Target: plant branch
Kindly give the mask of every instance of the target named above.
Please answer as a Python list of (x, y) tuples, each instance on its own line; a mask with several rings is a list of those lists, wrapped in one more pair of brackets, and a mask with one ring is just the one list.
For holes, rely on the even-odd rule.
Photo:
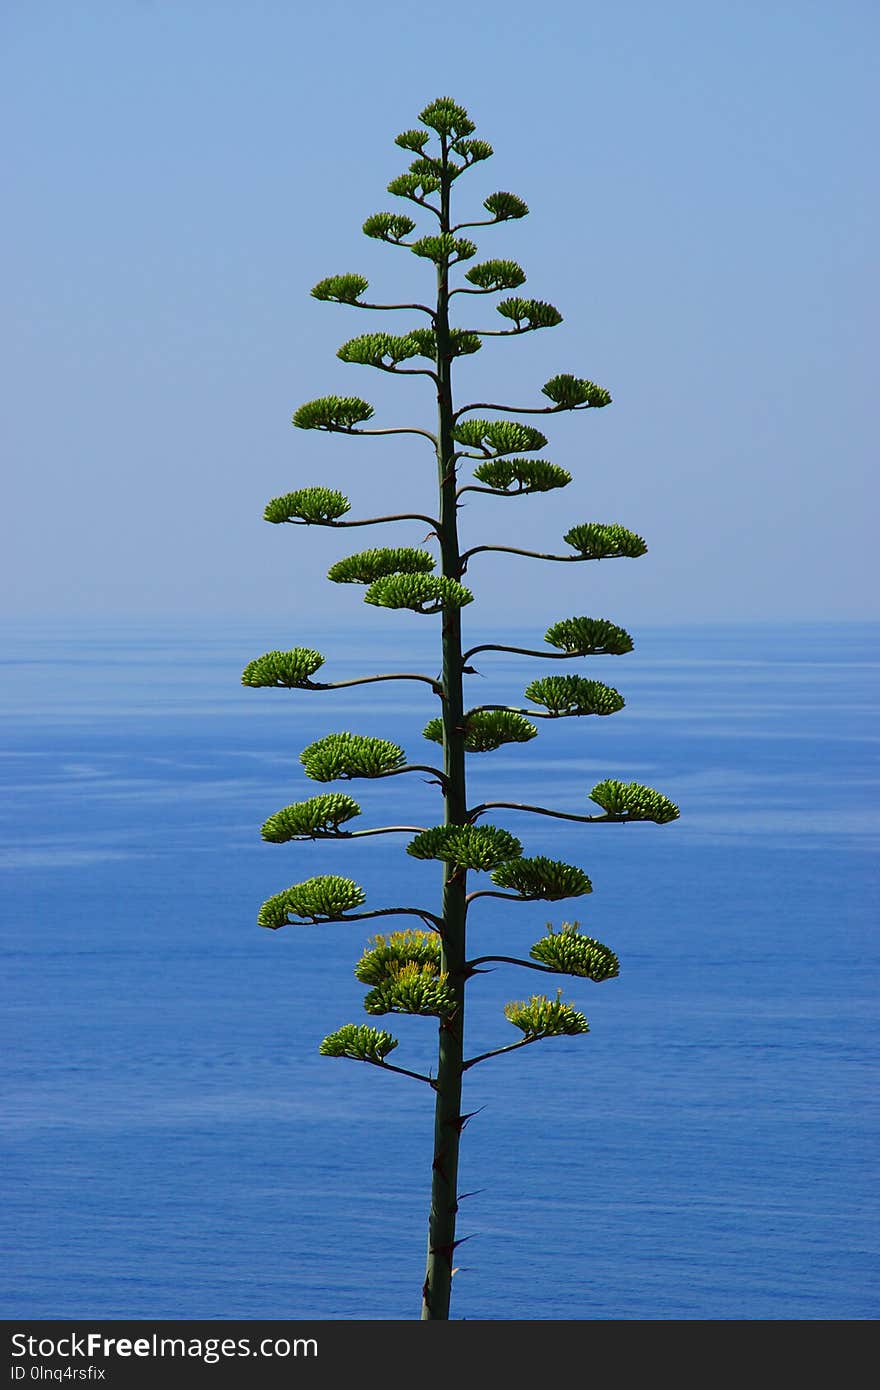
[(468, 560), (477, 553), (491, 551), (509, 553), (534, 558), (558, 562), (583, 562), (594, 557), (579, 554), (569, 555), (560, 555), (548, 553), (542, 553), (519, 548), (500, 545), (479, 545), (465, 552), (462, 556), (463, 574), (467, 566)]
[(480, 409), (498, 411), (506, 413), (533, 414), (540, 414), (559, 413), (560, 411), (586, 408), (586, 406), (573, 406), (556, 404), (548, 407), (515, 407), (491, 403), (479, 402), (460, 407), (455, 413), (455, 419), (470, 411)]
[(482, 644), (469, 649), (464, 655), (463, 660), (466, 661), (476, 654), (483, 651), (498, 651), (519, 654), (541, 658), (558, 659), (569, 659), (588, 654), (551, 651), (546, 652), (498, 644)]
[(478, 890), (467, 895), (466, 900), (466, 905), (470, 905), (475, 899), (489, 897), (518, 902), (534, 901), (535, 899), (526, 898), (518, 894), (514, 894), (504, 893), (493, 890)]
[(548, 1034), (539, 1034), (525, 1038), (518, 1042), (504, 1047), (492, 1050), (463, 1062), (462, 1070), (465, 1071), (475, 1065), (489, 1058), (501, 1055), (516, 1050), (543, 1039)]
[(287, 518), (285, 524), (302, 525), (319, 525), (336, 528), (357, 527), (404, 520), (419, 520), (427, 523), (435, 533), (439, 530), (440, 524), (438, 520), (429, 516), (421, 514), (393, 514), (358, 520), (351, 520), (343, 521), (339, 520), (311, 521), (300, 519)]
[(412, 673), (388, 673), (329, 683), (320, 683), (308, 681), (299, 687), (290, 687), (293, 689), (332, 690), (370, 683), (381, 682), (389, 680), (414, 680), (429, 684), (435, 693), (442, 698), (443, 691), (441, 683), (435, 679), (424, 674)]
[(343, 922), (372, 919), (379, 917), (399, 915), (407, 915), (416, 916), (426, 923), (430, 923), (437, 932), (441, 934), (444, 926), (443, 920), (426, 909), (404, 908), (388, 908), (372, 910), (364, 913), (345, 914), (332, 920)]
[(355, 301), (345, 301), (351, 303), (353, 307), (361, 307), (366, 309), (382, 311), (409, 310), (417, 310), (423, 312), (433, 319), (435, 316), (435, 312), (427, 306), (418, 303), (406, 304), (397, 304), (389, 305), (368, 303), (360, 300)]
[(504, 956), (484, 956), (467, 962), (467, 968), (472, 969), (482, 964), (494, 962), (513, 964), (541, 972), (557, 974), (564, 973), (553, 969), (551, 967), (516, 958)]
[(487, 705), (476, 706), (472, 712), (481, 711), (498, 711), (515, 713), (533, 718), (539, 718), (556, 719), (575, 716), (578, 711), (564, 711), (556, 712), (535, 710), (529, 707), (523, 708), (497, 704), (485, 704)]
[(417, 1072), (384, 1061), (379, 1061), (369, 1058), (357, 1059), (359, 1058), (350, 1058), (350, 1060), (362, 1060), (381, 1069), (405, 1075), (426, 1083), (430, 1085), (432, 1089), (436, 1089), (436, 1083), (434, 1079)]
[(436, 448), (436, 437), (428, 431), (412, 427), (399, 427), (379, 429), (362, 429), (351, 427), (334, 426), (331, 432), (335, 432), (352, 435), (377, 436), (400, 434), (410, 434), (419, 435), (429, 439)]
[[(628, 817), (608, 814), (600, 815), (578, 815), (527, 804), (495, 801), (480, 804), (469, 812), (471, 823), (489, 809), (512, 809), (583, 823), (623, 823)], [(533, 715), (533, 711), (528, 711), (529, 715)]]

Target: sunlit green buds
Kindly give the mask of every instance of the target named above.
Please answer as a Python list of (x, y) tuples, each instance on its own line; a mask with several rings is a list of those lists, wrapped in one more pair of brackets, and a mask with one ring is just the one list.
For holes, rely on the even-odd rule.
[(557, 325), (562, 322), (562, 315), (554, 306), (542, 301), (515, 297), (501, 302), (496, 306), (498, 313), (515, 322), (515, 331), (523, 332)]
[(394, 976), (401, 965), (409, 963), (432, 969), (435, 975), (440, 974), (441, 944), (438, 934), (416, 929), (408, 929), (387, 935), (377, 935), (371, 939), (373, 943), (366, 948), (354, 971), (356, 978), (364, 984), (377, 985)]
[(567, 485), (571, 480), (571, 474), (564, 469), (545, 460), (539, 459), (533, 460), (514, 458), (488, 460), (479, 464), (474, 470), (474, 477), (496, 491), (513, 496), (523, 493), (544, 492)]
[(496, 221), (501, 221), (521, 218), (528, 214), (528, 206), (516, 195), (509, 192), (500, 191), (492, 194), (484, 200), (483, 206), (493, 215)]
[[(468, 712), (464, 717), (464, 747), (466, 752), (477, 752), (492, 751), (506, 744), (526, 742), (536, 737), (538, 731), (535, 725), (517, 713), (509, 711), (477, 711)], [(423, 737), (440, 745), (443, 740), (442, 721), (438, 716), (428, 721), (423, 731)]]
[(619, 962), (617, 957), (607, 946), (592, 938), (580, 935), (577, 921), (571, 923), (563, 922), (558, 932), (548, 922), (548, 934), (531, 947), (529, 956), (557, 972), (587, 978), (599, 982), (619, 976)]
[(556, 622), (547, 630), (544, 641), (571, 655), (623, 654), (633, 650), (633, 640), (626, 631), (606, 620), (583, 617), (573, 617)]
[(512, 1001), (506, 1005), (504, 1010), (506, 1018), (529, 1039), (538, 1039), (551, 1036), (583, 1034), (589, 1031), (589, 1025), (584, 1015), (569, 1005), (562, 1002), (560, 989), (555, 1000), (550, 1000), (544, 995), (533, 995), (529, 1001)]
[(581, 896), (592, 892), (592, 886), (588, 877), (580, 868), (546, 858), (542, 856), (515, 859), (495, 870), (491, 875), (493, 883), (500, 887), (512, 889), (524, 899), (553, 901), (565, 898)]
[(344, 274), (326, 278), (315, 285), (311, 292), (312, 296), (320, 300), (351, 304), (355, 304), (368, 287), (368, 279), (356, 274)]
[(264, 511), (264, 519), (275, 524), (287, 522), (300, 521), (310, 524), (329, 524), (350, 510), (350, 502), (341, 492), (324, 487), (317, 486), (298, 490), (270, 500)]
[(365, 903), (365, 892), (352, 880), (336, 876), (318, 876), (294, 885), (264, 902), (258, 914), (258, 925), (274, 930), (286, 925), (294, 925), (341, 920), (345, 912)]
[(477, 248), (475, 244), (466, 238), (456, 237), (449, 233), (444, 233), (439, 235), (426, 236), (411, 244), (410, 248), (415, 255), (432, 260), (439, 265), (453, 264), (470, 259), (476, 254)]
[(362, 231), (369, 237), (382, 240), (392, 244), (400, 244), (403, 238), (416, 228), (416, 223), (407, 216), (388, 212), (380, 212), (368, 217), (363, 224)]
[(337, 356), (345, 362), (382, 367), (392, 367), (396, 363), (420, 354), (419, 341), (408, 335), (396, 336), (385, 333), (374, 333), (359, 336), (344, 343), (337, 351)]
[(293, 414), (292, 421), (295, 426), (305, 429), (323, 429), (329, 431), (344, 431), (349, 430), (358, 423), (370, 419), (374, 413), (373, 406), (359, 398), (349, 397), (328, 396), (304, 404)]
[(311, 685), (310, 678), (323, 664), (324, 658), (318, 651), (297, 648), (289, 651), (271, 651), (249, 663), (242, 674), (241, 684), (251, 687), (307, 688)]
[[(513, 421), (490, 421), (479, 419), (460, 420), (453, 432), (454, 439), (458, 442), (478, 448), (488, 457), (513, 454), (520, 450), (527, 452), (542, 449), (547, 443), (546, 436), (536, 429)], [(477, 455), (464, 455), (469, 458)]]
[(590, 715), (608, 716), (624, 708), (625, 701), (618, 691), (598, 681), (586, 679), (578, 676), (550, 676), (532, 681), (525, 691), (526, 698), (537, 704), (542, 704), (553, 716)]
[(368, 550), (339, 560), (328, 570), (328, 579), (337, 583), (354, 583), (370, 585), (377, 579), (393, 573), (424, 573), (432, 571), (435, 566), (435, 559), (429, 552), (413, 548), (378, 548)]
[[(456, 357), (476, 353), (482, 346), (482, 341), (476, 332), (458, 329), (451, 329), (449, 335), (450, 357)], [(436, 362), (437, 354), (436, 334), (430, 329), (415, 329), (408, 333), (407, 337), (418, 344), (418, 355)]]
[(379, 1063), (398, 1046), (398, 1041), (388, 1032), (375, 1029), (367, 1025), (346, 1024), (326, 1037), (319, 1046), (319, 1053), (326, 1056), (347, 1058), (366, 1062)]
[(452, 865), (456, 869), (464, 869), (488, 871), (522, 854), (522, 846), (519, 840), (507, 831), (493, 826), (465, 826), (448, 824), (429, 829), (419, 834), (407, 847), (407, 852), (414, 858), (425, 860), (438, 860)]
[(389, 975), (366, 995), (364, 1002), (365, 1011), (369, 1014), (405, 1013), (414, 1015), (447, 1017), (456, 1011), (456, 1002), (445, 974), (437, 974), (433, 966), (409, 962), (398, 966), (389, 965)]
[(611, 403), (611, 397), (608, 391), (586, 379), (580, 379), (570, 375), (561, 374), (554, 377), (542, 386), (542, 392), (558, 405), (564, 408), (575, 408), (580, 406), (603, 407)]
[(566, 533), (564, 540), (586, 558), (594, 559), (628, 557), (635, 558), (647, 553), (647, 545), (642, 537), (617, 524), (590, 523), (575, 526)]
[(465, 279), (470, 283), (486, 291), (501, 291), (515, 288), (526, 282), (526, 274), (515, 261), (494, 259), (479, 264), (471, 268), (465, 275)]
[(667, 797), (646, 786), (633, 782), (627, 784), (617, 780), (609, 779), (597, 784), (590, 794), (590, 799), (615, 818), (631, 820), (650, 821), (660, 824), (668, 823), (680, 817), (679, 807)]
[(429, 174), (417, 174), (408, 172), (395, 177), (387, 186), (387, 191), (397, 196), (405, 197), (418, 201), (424, 201), (424, 197), (440, 188), (440, 180)]
[(394, 143), (400, 147), (419, 154), (430, 138), (428, 131), (408, 130), (396, 135)]
[(339, 833), (339, 826), (361, 814), (361, 808), (353, 798), (341, 793), (327, 793), (286, 807), (269, 817), (261, 828), (262, 839), (272, 843), (284, 843), (296, 839), (321, 838)]
[(423, 109), (419, 116), (420, 122), (442, 135), (453, 135), (457, 139), (471, 134), (475, 129), (475, 125), (470, 119), (465, 108), (459, 105), (451, 97), (442, 97), (432, 102)]
[(324, 736), (303, 749), (299, 759), (308, 777), (321, 783), (339, 779), (366, 778), (378, 777), (402, 768), (406, 760), (404, 750), (394, 743), (384, 739), (339, 732)]
[(493, 148), (488, 142), (477, 139), (470, 140), (466, 139), (457, 139), (451, 147), (454, 152), (464, 157), (467, 166), (474, 163), (486, 160), (492, 156), (494, 152)]
[(442, 612), (446, 608), (459, 609), (473, 601), (473, 595), (469, 590), (451, 578), (420, 574), (392, 574), (381, 578), (372, 583), (364, 596), (364, 602), (393, 609), (406, 609), (421, 614), (430, 615)]

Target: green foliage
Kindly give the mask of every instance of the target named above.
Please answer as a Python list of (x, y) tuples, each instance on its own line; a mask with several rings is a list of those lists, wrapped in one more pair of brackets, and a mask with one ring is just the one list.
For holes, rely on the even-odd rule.
[(372, 943), (365, 950), (354, 971), (356, 978), (366, 985), (377, 985), (389, 979), (395, 978), (395, 971), (403, 964), (414, 963), (424, 968), (430, 968), (439, 976), (441, 959), (441, 944), (438, 934), (418, 929), (407, 929), (386, 935), (378, 934), (371, 939)]
[(598, 783), (590, 794), (590, 799), (611, 815), (622, 819), (648, 821), (663, 824), (676, 820), (680, 815), (679, 807), (667, 797), (648, 787), (634, 782), (629, 783), (611, 779)]
[(496, 306), (498, 313), (516, 323), (516, 331), (523, 332), (557, 325), (563, 321), (561, 313), (553, 306), (543, 301), (514, 297), (503, 301)]
[(420, 174), (409, 172), (400, 175), (391, 180), (387, 186), (387, 191), (396, 196), (406, 197), (418, 202), (424, 201), (425, 197), (431, 193), (436, 192), (440, 187), (440, 179), (428, 173)]
[(543, 705), (553, 716), (590, 715), (608, 716), (624, 708), (625, 701), (618, 691), (597, 681), (575, 676), (551, 676), (532, 681), (525, 691), (526, 697), (535, 703)]
[(553, 1001), (542, 995), (533, 995), (529, 1001), (513, 1001), (504, 1006), (505, 1017), (530, 1040), (559, 1035), (573, 1035), (589, 1032), (589, 1026), (584, 1015), (569, 1005), (561, 1001), (561, 989)]
[(319, 1054), (332, 1057), (341, 1057), (380, 1064), (386, 1056), (398, 1046), (398, 1041), (388, 1032), (375, 1029), (367, 1025), (346, 1024), (323, 1039), (319, 1047)]
[(298, 490), (270, 500), (264, 511), (264, 519), (275, 524), (298, 520), (311, 524), (329, 524), (350, 510), (350, 501), (341, 492), (320, 486)]
[(448, 1017), (456, 1010), (456, 1001), (445, 974), (437, 974), (432, 964), (422, 964), (412, 961), (399, 965), (389, 964), (389, 975), (368, 993), (364, 1001), (365, 1012), (374, 1015), (386, 1014), (390, 1012), (416, 1015)]
[(530, 956), (535, 960), (560, 973), (587, 978), (599, 982), (619, 976), (619, 959), (609, 948), (597, 940), (580, 934), (579, 923), (563, 922), (558, 932), (547, 923), (547, 934), (531, 947)]
[(315, 781), (326, 782), (338, 779), (373, 778), (398, 770), (406, 761), (404, 750), (392, 742), (384, 739), (339, 732), (325, 735), (302, 750), (300, 760), (308, 777)]
[(466, 826), (449, 824), (429, 829), (419, 834), (407, 847), (407, 852), (415, 858), (425, 860), (437, 860), (451, 864), (457, 869), (488, 871), (522, 854), (522, 846), (518, 839), (505, 830), (490, 825)]
[(493, 216), (497, 222), (522, 218), (527, 215), (529, 210), (525, 202), (516, 195), (505, 191), (500, 191), (490, 195), (484, 201), (483, 205)]
[(443, 136), (453, 136), (456, 140), (469, 135), (475, 130), (475, 126), (469, 117), (466, 109), (449, 97), (442, 97), (431, 102), (420, 112), (419, 119), (422, 123)]
[(572, 527), (564, 537), (565, 542), (587, 558), (594, 559), (626, 557), (635, 558), (647, 553), (647, 546), (643, 538), (618, 524), (588, 523)]
[(526, 274), (515, 261), (503, 259), (492, 259), (473, 266), (463, 277), (471, 284), (487, 292), (502, 291), (516, 288), (526, 282)]
[(565, 408), (575, 408), (585, 404), (598, 409), (611, 403), (610, 393), (605, 389), (586, 379), (580, 379), (570, 375), (563, 374), (551, 378), (542, 388), (542, 392), (558, 405)]
[(430, 615), (442, 612), (444, 608), (460, 608), (473, 601), (473, 595), (469, 590), (451, 578), (420, 574), (391, 574), (378, 579), (371, 584), (364, 597), (364, 602), (393, 609), (406, 609), (422, 614)]
[(430, 138), (429, 131), (407, 130), (395, 137), (395, 144), (414, 153), (420, 153)]
[[(539, 450), (547, 444), (547, 438), (535, 428), (511, 421), (489, 421), (481, 419), (460, 420), (452, 433), (456, 442), (479, 448), (486, 457), (514, 454), (521, 450), (526, 452)], [(464, 457), (479, 457), (465, 453)]]
[(512, 496), (534, 492), (543, 492), (565, 486), (571, 481), (571, 475), (566, 470), (543, 459), (530, 460), (517, 458), (509, 459), (488, 459), (474, 468), (474, 477), (500, 493)]
[(502, 888), (508, 888), (519, 894), (523, 899), (552, 901), (579, 896), (592, 892), (592, 886), (588, 877), (580, 868), (540, 856), (532, 858), (522, 858), (513, 860), (495, 870), (491, 875), (493, 883)]
[(341, 793), (327, 793), (286, 807), (270, 816), (262, 826), (261, 833), (263, 840), (274, 843), (283, 843), (296, 839), (315, 838), (336, 833), (340, 825), (361, 814), (361, 808), (353, 798)]
[(416, 228), (416, 223), (407, 216), (388, 212), (381, 212), (372, 215), (365, 220), (362, 229), (365, 235), (369, 237), (382, 240), (392, 244), (400, 244), (403, 238)]
[(547, 630), (544, 641), (572, 655), (624, 654), (633, 650), (633, 640), (626, 631), (606, 620), (583, 617), (573, 617), (556, 622)]
[(327, 277), (314, 286), (311, 292), (312, 296), (319, 300), (351, 304), (355, 304), (368, 287), (369, 282), (366, 278), (356, 274), (345, 274)]
[(428, 259), (441, 266), (450, 265), (470, 259), (476, 254), (477, 248), (473, 242), (465, 238), (458, 238), (449, 233), (426, 236), (413, 243), (410, 248), (415, 255)]
[(324, 658), (318, 651), (297, 648), (289, 651), (271, 651), (249, 663), (242, 674), (241, 683), (246, 686), (258, 687), (307, 688), (311, 685), (310, 678), (323, 664)]
[(370, 585), (377, 579), (391, 574), (404, 573), (427, 573), (435, 568), (435, 559), (428, 551), (412, 548), (374, 548), (339, 560), (328, 570), (328, 579), (337, 583), (354, 583)]
[[(522, 716), (512, 711), (493, 711), (473, 710), (464, 715), (465, 739), (464, 746), (466, 752), (479, 752), (492, 751), (505, 744), (526, 742), (537, 736), (537, 727)], [(442, 745), (443, 738), (442, 719), (435, 717), (428, 721), (423, 731), (424, 738)]]
[(455, 152), (464, 157), (468, 166), (474, 163), (483, 161), (491, 157), (494, 152), (493, 147), (488, 142), (477, 139), (470, 140), (462, 139), (457, 139), (451, 147)]
[(372, 333), (353, 338), (342, 345), (337, 352), (337, 356), (344, 362), (373, 366), (387, 369), (397, 363), (421, 354), (418, 341), (409, 335), (396, 336), (385, 333)]
[(286, 925), (297, 925), (341, 920), (345, 912), (365, 903), (365, 894), (358, 884), (349, 879), (331, 875), (314, 877), (292, 886), (264, 902), (258, 914), (258, 925), (274, 930)]
[[(477, 333), (467, 330), (451, 329), (449, 334), (450, 358), (476, 353), (482, 346), (482, 341)], [(436, 361), (437, 357), (436, 333), (430, 329), (413, 329), (408, 336), (418, 343), (418, 355)]]
[(364, 422), (373, 416), (374, 410), (370, 404), (357, 397), (328, 396), (306, 403), (297, 409), (292, 418), (294, 426), (304, 429), (321, 429), (329, 431), (348, 431), (360, 422)]

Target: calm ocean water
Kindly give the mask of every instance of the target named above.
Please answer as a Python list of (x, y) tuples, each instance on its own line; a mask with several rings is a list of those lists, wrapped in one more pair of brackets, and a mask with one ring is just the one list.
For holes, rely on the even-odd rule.
[[(4, 630), (1, 862), (3, 877), (5, 1244), (1, 1315), (34, 1318), (416, 1318), (424, 1259), (431, 1139), (431, 1094), (412, 1080), (317, 1056), (319, 1039), (346, 1020), (366, 1021), (352, 968), (374, 923), (260, 931), (254, 917), (264, 897), (316, 872), (356, 877), (374, 906), (437, 902), (438, 868), (406, 857), (402, 835), (327, 846), (262, 844), (258, 826), (272, 810), (321, 790), (301, 775), (299, 748), (336, 728), (395, 737), (416, 761), (432, 761), (419, 730), (434, 710), (426, 687), (387, 684), (317, 695), (241, 689), (240, 669), (253, 655), (298, 641), (324, 649), (329, 680), (379, 670), (436, 668), (434, 621), (405, 617), (389, 636), (208, 629)], [(481, 953), (525, 954), (548, 922), (574, 917), (621, 956), (621, 979), (601, 985), (564, 979), (565, 993), (592, 1021), (588, 1037), (554, 1039), (469, 1072), (462, 1177), (461, 1246), (453, 1316), (495, 1319), (863, 1319), (877, 1317), (877, 1029), (878, 629), (858, 626), (642, 631), (634, 655), (567, 665), (620, 687), (628, 707), (614, 718), (541, 722), (538, 740), (471, 759), (473, 799), (523, 800), (583, 812), (589, 787), (607, 775), (648, 782), (682, 804), (674, 826), (584, 826), (497, 812), (527, 849), (583, 865), (593, 879), (593, 896), (564, 905), (482, 902), (473, 908), (471, 942)], [(467, 1035), (472, 1052), (515, 1040), (501, 1005), (542, 985), (534, 975), (503, 966), (473, 985)], [(437, 822), (437, 791), (410, 777), (344, 785), (364, 806), (364, 824)], [(472, 702), (521, 701), (524, 682), (561, 665), (486, 654)], [(385, 1020), (402, 1042), (393, 1060), (418, 1070), (431, 1067), (435, 1029), (427, 1019)], [(533, 631), (506, 640), (535, 646)]]

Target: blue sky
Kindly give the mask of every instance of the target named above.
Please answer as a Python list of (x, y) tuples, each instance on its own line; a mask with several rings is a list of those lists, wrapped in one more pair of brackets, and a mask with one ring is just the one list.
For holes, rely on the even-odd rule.
[[(431, 401), (423, 381), (394, 380), (334, 358), (341, 341), (389, 321), (310, 299), (310, 286), (332, 272), (362, 270), (378, 298), (430, 293), (431, 265), (361, 236), (363, 217), (398, 202), (383, 190), (406, 161), (392, 140), (433, 96), (449, 93), (465, 105), (497, 155), (457, 185), (469, 211), (494, 189), (513, 189), (531, 205), (529, 219), (480, 234), (480, 257), (513, 256), (528, 272), (527, 293), (556, 303), (566, 318), (560, 328), (488, 346), (459, 372), (458, 398), (539, 402), (541, 383), (560, 370), (590, 377), (613, 391), (610, 410), (550, 420), (547, 456), (576, 475), (570, 488), (542, 499), (473, 499), (462, 519), (467, 545), (490, 541), (556, 549), (572, 520), (620, 521), (649, 540), (645, 559), (575, 566), (482, 555), (468, 573), (486, 616), (499, 621), (579, 612), (644, 623), (875, 618), (875, 447), (877, 7), (856, 0), (740, 3), (484, 4), (470, 11), (397, 3), (217, 3), (206, 0), (7, 0), (2, 19), (2, 104), (8, 143), (2, 232), (5, 279), (3, 585), (6, 614), (62, 617), (277, 616), (284, 632), (302, 621), (358, 622), (360, 591), (320, 582), (333, 559), (370, 544), (419, 543), (417, 527), (341, 533), (267, 526), (260, 518), (268, 497), (317, 481), (348, 491), (356, 514), (432, 507), (435, 467), (422, 441), (341, 439), (293, 430), (289, 417), (300, 402), (331, 392), (362, 395), (376, 404), (378, 424), (431, 424)], [(480, 326), (494, 327), (492, 306), (481, 303)]]

